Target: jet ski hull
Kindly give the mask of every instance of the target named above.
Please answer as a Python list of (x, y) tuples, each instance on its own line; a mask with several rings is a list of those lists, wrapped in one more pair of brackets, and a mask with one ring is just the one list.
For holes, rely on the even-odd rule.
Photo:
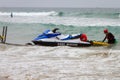
[(34, 41), (32, 42), (36, 45), (49, 46), (66, 46), (79, 47), (88, 47), (92, 45), (90, 43), (86, 44), (84, 43), (80, 43), (68, 42), (54, 42), (42, 41)]

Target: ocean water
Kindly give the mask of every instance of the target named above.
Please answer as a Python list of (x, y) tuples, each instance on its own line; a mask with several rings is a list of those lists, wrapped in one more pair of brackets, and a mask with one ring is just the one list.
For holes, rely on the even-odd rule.
[[(2, 33), (2, 30), (3, 26), (8, 26), (7, 38), (6, 42), (9, 43), (21, 44), (25, 44), (29, 42), (32, 43), (31, 41), (38, 35), (47, 29), (60, 28), (59, 32), (64, 33), (62, 34), (67, 34), (86, 33), (88, 37), (89, 40), (93, 40), (102, 41), (105, 36), (103, 32), (104, 29), (106, 28), (115, 35), (115, 37), (117, 40), (117, 44), (113, 45), (109, 47), (77, 47), (59, 46), (55, 47), (35, 46), (18, 46), (14, 45), (0, 44), (0, 74), (1, 76), (15, 80), (119, 80), (120, 78), (120, 44), (120, 9), (114, 9), (110, 8), (105, 9), (97, 8), (92, 9), (90, 8), (0, 8), (0, 33)], [(12, 14), (13, 17), (11, 17), (11, 12)]]

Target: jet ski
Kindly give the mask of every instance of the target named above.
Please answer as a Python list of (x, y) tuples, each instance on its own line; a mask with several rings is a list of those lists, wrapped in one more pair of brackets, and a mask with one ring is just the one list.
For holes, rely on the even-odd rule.
[(76, 34), (73, 34), (69, 35), (71, 34), (65, 35), (64, 35), (59, 32), (55, 32), (59, 29), (57, 28), (51, 31), (52, 30), (45, 30), (42, 34), (38, 35), (34, 40), (31, 41), (36, 45), (49, 46), (68, 46), (77, 47), (81, 47), (96, 46), (106, 46), (109, 44), (102, 42), (98, 41), (100, 42), (96, 41), (91, 41), (85, 42), (80, 40), (80, 36), (81, 34), (80, 33)]
[(36, 45), (51, 46), (77, 46), (75, 47), (80, 46), (91, 46), (91, 43), (90, 42), (86, 42), (80, 41), (79, 36), (81, 35), (79, 34), (73, 34), (71, 35), (67, 34), (69, 35), (64, 35), (59, 32), (56, 32), (54, 31), (55, 29), (53, 31), (49, 30), (45, 30), (42, 34), (38, 35), (34, 40), (31, 41)]

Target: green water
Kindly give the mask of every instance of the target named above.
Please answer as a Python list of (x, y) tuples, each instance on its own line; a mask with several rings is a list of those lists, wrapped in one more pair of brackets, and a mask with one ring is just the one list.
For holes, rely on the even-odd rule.
[[(95, 9), (85, 8), (63, 8), (0, 8), (0, 31), (2, 34), (2, 27), (4, 26), (8, 26), (7, 42), (18, 43), (23, 44), (29, 42), (30, 42), (37, 36), (43, 32), (44, 30), (49, 29), (51, 30), (57, 27), (57, 28), (61, 29), (58, 31), (61, 32), (63, 34), (71, 34), (82, 33), (86, 33), (88, 37), (89, 40), (96, 40), (101, 41), (103, 40), (105, 36), (103, 32), (103, 31), (106, 27), (110, 32), (114, 34), (116, 39), (117, 39), (117, 44), (119, 47), (120, 41), (119, 43), (120, 37), (120, 21), (119, 17), (120, 9), (107, 9), (93, 8)], [(10, 13), (13, 12), (13, 18), (10, 17)]]

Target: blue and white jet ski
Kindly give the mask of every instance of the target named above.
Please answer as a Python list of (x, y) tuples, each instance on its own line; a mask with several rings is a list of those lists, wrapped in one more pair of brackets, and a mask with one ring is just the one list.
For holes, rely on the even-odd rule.
[(51, 30), (47, 30), (45, 31), (41, 34), (36, 37), (32, 42), (36, 45), (51, 46), (69, 46), (80, 47), (84, 47), (91, 46), (91, 43), (89, 42), (84, 42), (79, 39), (79, 38), (81, 34), (76, 34), (68, 35), (64, 35), (58, 32), (55, 31), (58, 29), (56, 29), (52, 31)]

